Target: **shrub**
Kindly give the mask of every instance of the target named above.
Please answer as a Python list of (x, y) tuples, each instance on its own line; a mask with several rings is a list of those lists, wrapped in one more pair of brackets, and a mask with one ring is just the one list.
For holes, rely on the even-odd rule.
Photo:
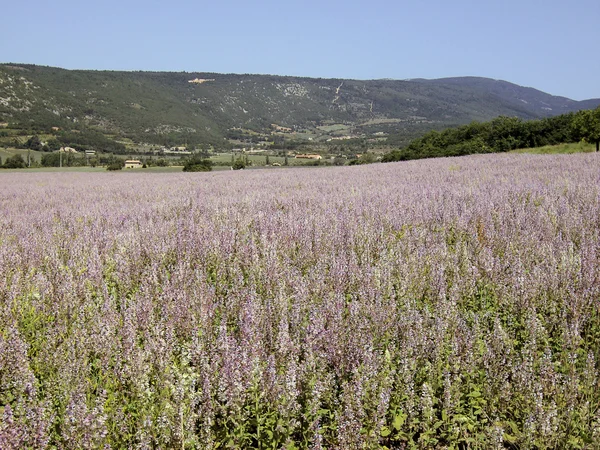
[(26, 166), (25, 160), (23, 158), (20, 154), (18, 154), (7, 158), (5, 164), (2, 166), (5, 168), (25, 168)]
[(212, 162), (208, 159), (199, 159), (193, 158), (185, 163), (183, 169), (184, 172), (208, 172), (212, 170)]
[(233, 170), (240, 170), (245, 168), (246, 166), (245, 161), (244, 163), (243, 159), (239, 158), (240, 159), (236, 159), (233, 164), (232, 167)]

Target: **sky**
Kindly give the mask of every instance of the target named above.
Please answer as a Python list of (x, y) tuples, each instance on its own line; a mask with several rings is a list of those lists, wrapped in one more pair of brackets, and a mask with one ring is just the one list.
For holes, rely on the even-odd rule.
[(3, 23), (0, 29), (0, 62), (28, 63), (74, 69), (171, 71), (268, 74), (331, 78), (378, 79), (440, 78), (454, 76), (480, 76), (504, 80), (577, 100), (600, 97), (600, 0), (417, 1), (413, 0), (282, 1), (200, 0), (101, 0), (93, 3), (83, 0), (22, 0), (5, 2), (2, 8)]

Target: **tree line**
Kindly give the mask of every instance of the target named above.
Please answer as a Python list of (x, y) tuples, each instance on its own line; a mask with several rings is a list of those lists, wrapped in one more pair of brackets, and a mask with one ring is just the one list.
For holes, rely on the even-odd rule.
[[(24, 147), (32, 150), (48, 152), (55, 151), (65, 146), (72, 147), (80, 151), (101, 149), (102, 151), (123, 154), (126, 152), (126, 146), (111, 139), (96, 131), (87, 130), (83, 132), (77, 131), (62, 131), (58, 133), (52, 138), (44, 143), (38, 135), (33, 135), (25, 142)], [(16, 146), (21, 148), (21, 145)]]
[(457, 156), (481, 153), (505, 152), (510, 150), (584, 141), (596, 144), (596, 152), (600, 146), (600, 106), (594, 110), (583, 110), (576, 113), (569, 113), (553, 117), (536, 120), (525, 121), (516, 117), (500, 116), (488, 122), (476, 122), (442, 131), (432, 131), (419, 138), (412, 141), (406, 148), (395, 150), (384, 155), (382, 162), (398, 161), (434, 157)]

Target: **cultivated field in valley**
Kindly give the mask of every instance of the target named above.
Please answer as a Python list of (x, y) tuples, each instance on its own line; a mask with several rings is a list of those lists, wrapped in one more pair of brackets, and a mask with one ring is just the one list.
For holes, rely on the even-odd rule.
[(0, 178), (0, 448), (398, 448), (593, 448), (600, 440), (600, 394), (598, 375), (600, 352), (600, 160), (596, 154), (542, 156), (506, 154), (337, 168), (170, 174), (73, 173), (5, 173)]

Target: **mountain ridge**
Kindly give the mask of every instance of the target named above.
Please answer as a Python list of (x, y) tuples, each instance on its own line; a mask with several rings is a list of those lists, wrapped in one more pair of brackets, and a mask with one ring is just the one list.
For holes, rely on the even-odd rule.
[[(525, 119), (536, 119), (600, 106), (600, 98), (578, 101), (545, 93), (534, 88), (524, 87), (505, 81), (479, 77), (455, 77), (432, 79), (393, 80), (389, 79), (367, 80), (301, 77), (280, 75), (224, 74), (208, 72), (166, 72), (144, 71), (74, 70), (26, 64), (8, 63), (0, 65), (0, 121), (40, 126), (87, 127), (142, 142), (159, 142), (168, 135), (175, 141), (187, 140), (217, 144), (232, 134), (244, 133), (248, 136), (256, 132), (264, 138), (290, 130), (288, 139), (310, 139), (321, 140), (339, 137), (370, 137), (376, 134), (400, 134), (409, 138), (428, 130), (477, 121), (489, 120), (500, 115), (516, 116)], [(338, 130), (328, 129), (338, 124)]]

